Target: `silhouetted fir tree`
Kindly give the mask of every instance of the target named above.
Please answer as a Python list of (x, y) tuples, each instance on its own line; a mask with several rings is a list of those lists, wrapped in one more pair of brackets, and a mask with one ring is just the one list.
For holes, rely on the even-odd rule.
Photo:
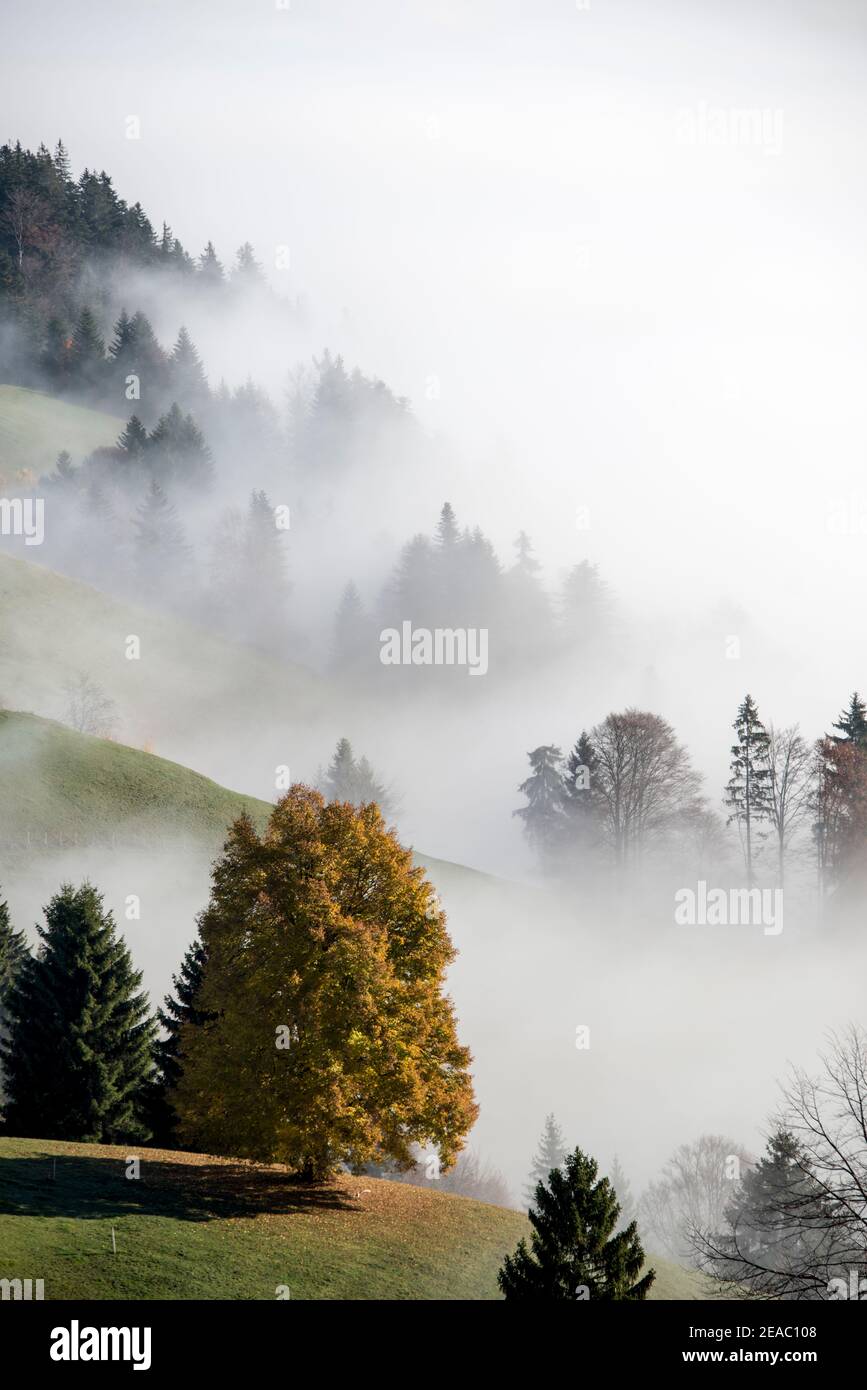
[(564, 830), (566, 847), (579, 853), (593, 847), (599, 836), (598, 802), (595, 795), (595, 781), (598, 771), (598, 762), (590, 736), (583, 730), (575, 745), (566, 758), (563, 777), (564, 807), (568, 823)]
[(172, 593), (190, 561), (190, 550), (174, 507), (156, 479), (152, 479), (143, 501), (137, 508), (137, 515), (133, 523), (133, 546), (135, 567), (138, 578), (144, 583), (153, 585), (162, 593)]
[(156, 337), (150, 321), (143, 312), (137, 311), (132, 317), (124, 346), (114, 357), (115, 370), (124, 381), (132, 374), (138, 378), (141, 408), (147, 410), (149, 419), (163, 396), (167, 383), (168, 365), (166, 355)]
[(507, 1300), (608, 1301), (644, 1301), (656, 1276), (652, 1268), (642, 1275), (645, 1259), (634, 1221), (621, 1233), (615, 1233), (621, 1210), (607, 1178), (597, 1179), (597, 1163), (577, 1149), (566, 1158), (563, 1168), (554, 1170), (546, 1183), (539, 1183), (529, 1218), (533, 1230), (529, 1248), (522, 1238), (513, 1257), (507, 1256), (497, 1277), (500, 1288)]
[(172, 1095), (182, 1072), (182, 1029), (186, 1026), (200, 1027), (215, 1016), (196, 1007), (196, 998), (204, 976), (205, 948), (198, 937), (190, 946), (184, 956), (179, 973), (173, 976), (174, 995), (165, 995), (163, 1007), (157, 1009), (157, 1018), (164, 1032), (154, 1044), (155, 1073), (148, 1097), (148, 1117), (154, 1144), (161, 1147), (177, 1147), (176, 1127), (177, 1119), (172, 1103)]
[(54, 490), (56, 494), (68, 496), (77, 491), (80, 479), (79, 471), (73, 464), (69, 451), (63, 450), (58, 456), (55, 462), (54, 471), (42, 481), (42, 485)]
[(533, 1202), (538, 1184), (546, 1181), (551, 1171), (562, 1166), (568, 1152), (568, 1148), (561, 1129), (553, 1113), (549, 1113), (546, 1117), (538, 1149), (532, 1160), (528, 1182), (524, 1190), (524, 1196), (528, 1207)]
[(143, 1099), (152, 1068), (151, 1051), (154, 1029), (145, 995), (140, 990), (142, 975), (133, 968), (129, 952), (97, 890), (87, 883), (77, 889), (66, 884), (48, 905), (39, 954), (26, 962), (7, 997), (9, 1040), (2, 1048), (7, 1094), (4, 1116), (9, 1131), (34, 1137), (101, 1143), (147, 1140), (148, 1131), (142, 1119)]
[(72, 336), (70, 371), (70, 382), (79, 388), (90, 391), (100, 387), (103, 383), (106, 369), (105, 352), (105, 344), (94, 315), (86, 306), (81, 312)]
[(256, 259), (253, 247), (249, 242), (245, 242), (238, 250), (236, 254), (236, 263), (232, 271), (231, 280), (234, 285), (249, 288), (262, 286), (266, 283), (262, 268)]
[(173, 483), (200, 488), (210, 486), (213, 479), (213, 467), (211, 454), (203, 435), (190, 414), (184, 415), (176, 401), (165, 414), (161, 416), (148, 441), (149, 463), (159, 481), (166, 484)]
[(436, 530), (436, 544), (442, 552), (452, 550), (459, 540), (459, 531), (454, 510), (449, 502), (445, 502), (441, 510)]
[(637, 1214), (637, 1206), (632, 1193), (631, 1186), (622, 1168), (617, 1155), (615, 1155), (611, 1167), (609, 1178), (612, 1189), (620, 1207), (620, 1214), (617, 1229), (621, 1230), (628, 1226), (635, 1218)]
[(287, 618), (286, 604), (289, 590), (286, 553), (284, 548), (285, 532), (278, 528), (274, 509), (264, 491), (258, 490), (252, 493), (249, 501), (245, 527), (244, 568), (246, 581), (252, 600), (254, 596), (264, 625), (260, 634), (263, 637), (273, 636), (273, 623), (282, 624)]
[(216, 286), (224, 284), (225, 278), (224, 269), (217, 256), (212, 242), (209, 240), (199, 258), (199, 275), (203, 284)]
[(356, 761), (350, 741), (344, 737), (339, 740), (334, 754), (326, 772), (318, 778), (319, 789), (328, 801), (348, 802), (357, 807), (375, 801), (386, 814), (391, 808), (391, 797), (388, 790), (377, 779), (373, 770), (365, 756)]
[(599, 577), (598, 568), (585, 560), (570, 569), (563, 584), (560, 596), (560, 624), (564, 635), (570, 646), (585, 649), (604, 635), (611, 621), (611, 602), (607, 586)]
[[(4, 1006), (6, 998), (15, 984), (31, 954), (23, 931), (15, 930), (11, 923), (8, 905), (5, 901), (0, 901), (0, 1050), (4, 1043), (8, 1041), (8, 1022)], [(4, 1092), (2, 1059), (0, 1059), (0, 1103), (2, 1103)]]
[(131, 458), (140, 459), (144, 454), (148, 445), (148, 432), (137, 415), (133, 414), (130, 418), (124, 430), (118, 440), (118, 447), (124, 450)]
[(515, 540), (516, 558), (514, 565), (506, 573), (506, 598), (508, 621), (507, 630), (512, 661), (522, 665), (553, 647), (553, 627), (550, 603), (538, 577), (540, 566), (534, 555), (530, 539), (522, 530)]
[(522, 819), (526, 836), (538, 853), (543, 864), (549, 864), (558, 857), (562, 850), (566, 825), (566, 795), (562, 773), (562, 753), (559, 747), (545, 744), (528, 753), (532, 774), (517, 788), (527, 799), (527, 806), (518, 809), (512, 813)]
[(171, 389), (177, 400), (181, 401), (189, 408), (200, 407), (208, 401), (210, 394), (204, 369), (196, 349), (186, 328), (182, 326), (170, 357), (169, 361)]
[(867, 708), (856, 690), (850, 698), (849, 706), (841, 713), (839, 720), (833, 723), (832, 727), (838, 730), (841, 736), (832, 735), (833, 741), (839, 743), (850, 741), (862, 746), (867, 745)]
[(730, 780), (726, 787), (725, 803), (731, 812), (727, 823), (736, 822), (743, 832), (743, 841), (748, 883), (752, 885), (754, 875), (755, 837), (757, 826), (770, 815), (770, 771), (767, 764), (769, 740), (752, 697), (748, 693), (739, 708), (733, 725), (738, 741), (731, 748)]
[(369, 660), (373, 647), (373, 634), (368, 634), (365, 616), (360, 594), (354, 582), (350, 581), (344, 588), (334, 621), (331, 662), (334, 669), (350, 672), (359, 670)]

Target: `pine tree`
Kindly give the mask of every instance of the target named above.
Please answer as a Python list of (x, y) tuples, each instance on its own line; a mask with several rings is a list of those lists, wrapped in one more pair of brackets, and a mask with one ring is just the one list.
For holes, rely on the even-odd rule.
[(513, 1257), (507, 1256), (497, 1277), (505, 1299), (623, 1301), (645, 1300), (656, 1275), (652, 1268), (642, 1275), (645, 1259), (634, 1222), (616, 1234), (621, 1209), (607, 1177), (597, 1181), (597, 1162), (576, 1148), (566, 1159), (563, 1167), (551, 1171), (547, 1184), (539, 1182), (529, 1218), (533, 1231), (529, 1249), (522, 1238)]
[(368, 635), (364, 610), (359, 592), (354, 582), (350, 581), (345, 587), (335, 616), (331, 659), (333, 667), (338, 671), (357, 672), (365, 663), (365, 658), (369, 656)]
[[(0, 901), (0, 1053), (4, 1044), (8, 1042), (8, 1021), (5, 1009), (5, 1001), (19, 977), (30, 955), (29, 948), (23, 931), (16, 931), (11, 924), (8, 904), (4, 901)], [(2, 1104), (4, 1094), (2, 1061), (0, 1061), (0, 1104)]]
[(130, 418), (125, 429), (117, 440), (118, 448), (122, 449), (132, 458), (140, 458), (144, 453), (148, 444), (148, 436), (147, 431), (138, 416), (134, 414)]
[(186, 951), (178, 974), (173, 976), (174, 994), (165, 996), (164, 1006), (157, 1010), (157, 1018), (165, 1033), (154, 1045), (154, 1059), (156, 1067), (148, 1103), (149, 1122), (155, 1144), (162, 1147), (175, 1147), (177, 1143), (176, 1129), (178, 1121), (173, 1104), (173, 1094), (182, 1073), (183, 1047), (182, 1031), (185, 1026), (200, 1027), (212, 1020), (214, 1015), (195, 1006), (204, 975), (205, 951), (201, 941), (197, 938)]
[(620, 1164), (618, 1156), (614, 1155), (609, 1178), (613, 1192), (616, 1197), (621, 1209), (617, 1229), (621, 1230), (628, 1226), (635, 1218), (637, 1214), (637, 1206), (632, 1193), (631, 1186)]
[(210, 394), (206, 376), (198, 353), (186, 328), (182, 326), (169, 360), (170, 379), (172, 391), (177, 400), (181, 401), (189, 408), (199, 409), (208, 401)]
[(78, 386), (86, 390), (92, 390), (102, 385), (106, 372), (105, 351), (105, 344), (94, 315), (88, 307), (83, 307), (72, 336), (71, 359), (71, 379)]
[(842, 712), (839, 720), (833, 723), (832, 727), (840, 731), (842, 737), (832, 736), (835, 743), (850, 741), (860, 746), (867, 746), (867, 708), (856, 690), (850, 698), (849, 706)]
[(171, 592), (188, 567), (191, 554), (174, 507), (157, 481), (153, 478), (143, 501), (137, 508), (137, 516), (133, 523), (134, 534), (133, 545), (135, 565), (140, 581), (155, 586), (164, 593)]
[(223, 285), (225, 278), (224, 268), (217, 257), (212, 241), (208, 241), (204, 251), (199, 258), (199, 274), (204, 285)]
[(203, 435), (190, 414), (184, 415), (175, 401), (160, 419), (149, 437), (148, 446), (151, 465), (157, 478), (164, 483), (174, 483), (197, 488), (209, 487), (214, 478), (211, 454)]
[(744, 852), (747, 871), (748, 886), (752, 887), (754, 876), (754, 839), (757, 825), (770, 816), (770, 770), (768, 766), (769, 738), (751, 696), (747, 694), (738, 711), (733, 727), (737, 735), (737, 743), (731, 747), (730, 781), (727, 785), (725, 803), (731, 812), (727, 823), (736, 822), (743, 831)]
[(528, 805), (512, 812), (523, 820), (526, 837), (538, 853), (543, 864), (549, 866), (559, 855), (562, 849), (566, 824), (566, 795), (562, 773), (562, 752), (558, 746), (545, 745), (532, 750), (528, 755), (532, 774), (517, 788), (527, 799)]
[(146, 996), (140, 990), (142, 975), (133, 968), (130, 955), (96, 889), (86, 883), (77, 889), (65, 884), (48, 905), (39, 954), (26, 962), (7, 998), (9, 1041), (2, 1049), (8, 1096), (5, 1111), (6, 1128), (13, 1133), (83, 1142), (110, 1143), (149, 1137), (141, 1115), (150, 1072), (153, 1031)]
[(356, 761), (350, 741), (344, 737), (339, 740), (330, 764), (325, 774), (319, 778), (319, 789), (328, 800), (348, 802), (356, 808), (374, 801), (385, 815), (391, 810), (392, 798), (388, 790), (380, 784), (367, 758), (363, 756)]
[(261, 266), (256, 259), (253, 247), (249, 242), (245, 242), (238, 250), (236, 256), (236, 264), (232, 272), (232, 282), (237, 285), (242, 285), (246, 287), (258, 287), (266, 284)]
[(581, 735), (567, 757), (563, 776), (564, 804), (568, 825), (566, 829), (567, 843), (579, 853), (593, 847), (599, 837), (598, 803), (595, 797), (595, 780), (598, 768), (598, 761), (591, 739), (585, 730)]
[(540, 1140), (538, 1152), (533, 1156), (528, 1183), (523, 1191), (528, 1208), (534, 1200), (538, 1184), (546, 1182), (551, 1171), (561, 1167), (565, 1160), (568, 1149), (561, 1130), (552, 1112), (546, 1116), (545, 1123)]

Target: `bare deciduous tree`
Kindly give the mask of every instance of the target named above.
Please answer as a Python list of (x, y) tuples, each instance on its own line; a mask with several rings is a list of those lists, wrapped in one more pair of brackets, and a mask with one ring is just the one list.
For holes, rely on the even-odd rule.
[(19, 270), (23, 270), (26, 250), (34, 245), (45, 225), (47, 210), (43, 199), (33, 191), (22, 187), (17, 187), (11, 191), (2, 212), (3, 225), (9, 230), (16, 245)]
[(767, 762), (768, 774), (768, 815), (777, 843), (780, 884), (784, 882), (785, 858), (794, 836), (811, 812), (815, 762), (814, 750), (805, 742), (796, 725), (780, 730), (771, 725), (768, 729)]
[(701, 777), (692, 768), (687, 750), (677, 742), (672, 727), (658, 715), (628, 708), (624, 713), (611, 714), (593, 729), (590, 737), (597, 760), (596, 792), (606, 834), (618, 865), (639, 861), (647, 846), (666, 838), (699, 810)]
[(648, 1186), (639, 1201), (639, 1220), (660, 1251), (683, 1263), (695, 1264), (697, 1260), (695, 1232), (718, 1231), (725, 1224), (725, 1213), (744, 1169), (754, 1162), (745, 1149), (727, 1137), (719, 1135), (702, 1135), (692, 1143), (680, 1145), (663, 1168), (660, 1178)]
[(867, 1035), (853, 1025), (841, 1035), (832, 1035), (829, 1053), (821, 1058), (822, 1069), (817, 1077), (796, 1069), (783, 1089), (783, 1105), (777, 1131), (791, 1137), (790, 1166), (795, 1175), (768, 1192), (759, 1210), (731, 1210), (724, 1231), (702, 1228), (697, 1243), (701, 1264), (723, 1287), (735, 1285), (755, 1298), (799, 1300), (867, 1299)]
[(117, 724), (116, 704), (88, 674), (82, 673), (74, 679), (65, 682), (64, 689), (67, 698), (66, 722), (78, 732), (104, 738), (110, 738)]

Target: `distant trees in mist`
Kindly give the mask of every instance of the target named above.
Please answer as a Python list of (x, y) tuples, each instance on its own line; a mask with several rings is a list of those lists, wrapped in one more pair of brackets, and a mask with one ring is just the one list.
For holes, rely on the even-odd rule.
[[(566, 758), (557, 744), (541, 745), (527, 753), (531, 771), (518, 788), (526, 803), (514, 810), (544, 872), (556, 875), (596, 871), (606, 865), (618, 869), (636, 869), (652, 855), (662, 854), (705, 873), (710, 866), (724, 867), (731, 849), (722, 818), (702, 792), (702, 779), (668, 722), (651, 712), (630, 709), (609, 715), (589, 731), (583, 731)], [(796, 725), (783, 728), (763, 724), (755, 701), (747, 694), (736, 712), (729, 780), (721, 797), (729, 826), (736, 826), (748, 886), (769, 875), (782, 886), (790, 861), (815, 865), (821, 890), (828, 895), (862, 878), (867, 866), (867, 710), (856, 691), (834, 727), (838, 732), (809, 744)]]

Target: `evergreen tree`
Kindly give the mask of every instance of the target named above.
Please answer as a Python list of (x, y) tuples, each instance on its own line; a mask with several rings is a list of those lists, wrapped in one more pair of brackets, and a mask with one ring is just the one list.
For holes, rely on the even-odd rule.
[(216, 1016), (196, 1007), (196, 1001), (203, 979), (205, 963), (205, 951), (201, 941), (197, 938), (188, 949), (183, 959), (179, 974), (173, 976), (174, 994), (165, 996), (164, 1006), (157, 1010), (158, 1020), (164, 1031), (154, 1046), (155, 1073), (148, 1103), (149, 1119), (155, 1145), (174, 1148), (177, 1143), (177, 1119), (172, 1100), (182, 1072), (184, 1026), (201, 1027)]
[[(8, 904), (4, 901), (0, 901), (0, 1054), (4, 1044), (8, 1042), (8, 1022), (5, 1009), (5, 1001), (19, 977), (30, 955), (29, 948), (23, 931), (15, 930), (11, 924)], [(4, 1074), (0, 1056), (0, 1107), (4, 1098)]]
[(597, 1163), (577, 1148), (566, 1159), (563, 1168), (553, 1169), (546, 1184), (539, 1182), (529, 1218), (533, 1230), (529, 1250), (523, 1238), (513, 1256), (507, 1256), (498, 1275), (498, 1283), (506, 1299), (577, 1301), (644, 1301), (656, 1275), (652, 1268), (642, 1275), (645, 1258), (634, 1221), (619, 1233), (615, 1234), (621, 1210), (607, 1177), (597, 1181)]
[(538, 853), (543, 864), (549, 865), (561, 853), (566, 826), (566, 794), (562, 772), (562, 753), (559, 747), (545, 744), (528, 753), (532, 774), (517, 788), (527, 799), (527, 806), (512, 812), (523, 820), (526, 837)]
[(238, 250), (236, 256), (236, 264), (232, 273), (232, 283), (249, 288), (262, 286), (266, 283), (261, 266), (256, 259), (253, 247), (249, 242), (245, 242)]
[(137, 508), (137, 516), (133, 523), (134, 535), (133, 541), (134, 559), (138, 577), (145, 584), (155, 587), (164, 594), (172, 593), (188, 566), (191, 554), (174, 507), (157, 481), (153, 478), (143, 501)]
[(618, 1156), (614, 1155), (610, 1173), (610, 1183), (621, 1209), (617, 1229), (621, 1230), (628, 1226), (635, 1218), (637, 1214), (637, 1205), (632, 1194), (631, 1186), (620, 1164)]
[(176, 401), (160, 419), (149, 437), (148, 446), (151, 465), (157, 478), (165, 484), (173, 483), (200, 488), (209, 486), (214, 478), (211, 454), (203, 435), (190, 414), (184, 415)]
[(770, 770), (768, 766), (769, 738), (751, 696), (747, 694), (739, 708), (733, 725), (738, 741), (731, 748), (730, 780), (727, 785), (725, 803), (731, 812), (727, 823), (736, 822), (742, 830), (748, 885), (752, 886), (754, 876), (755, 838), (757, 824), (770, 816)]
[(89, 391), (102, 386), (105, 374), (105, 344), (94, 315), (88, 307), (83, 307), (72, 336), (70, 379), (76, 386)]
[(848, 707), (842, 712), (839, 720), (833, 723), (832, 727), (840, 731), (841, 737), (831, 736), (836, 744), (850, 741), (862, 747), (867, 745), (867, 708), (856, 690), (852, 695)]
[(202, 283), (206, 285), (223, 285), (225, 278), (224, 268), (217, 257), (213, 242), (209, 241), (199, 259), (199, 273)]
[(356, 760), (350, 741), (344, 737), (338, 741), (332, 760), (324, 776), (319, 777), (319, 789), (329, 802), (348, 802), (356, 808), (374, 801), (386, 815), (391, 808), (392, 799), (388, 790), (379, 783), (371, 766), (366, 757)]
[(46, 908), (46, 926), (39, 929), (41, 945), (38, 955), (28, 960), (8, 995), (9, 1040), (1, 1049), (8, 1095), (4, 1118), (9, 1132), (41, 1138), (106, 1143), (148, 1138), (142, 1115), (145, 1090), (150, 1075), (153, 1028), (145, 995), (140, 992), (141, 973), (133, 969), (130, 955), (96, 889), (87, 883), (77, 889), (65, 884)]
[(551, 1171), (560, 1168), (565, 1160), (568, 1149), (561, 1130), (556, 1121), (553, 1113), (549, 1113), (546, 1118), (538, 1149), (532, 1160), (528, 1183), (523, 1191), (528, 1208), (534, 1201), (538, 1184), (546, 1182)]
[(199, 409), (208, 401), (210, 394), (204, 369), (196, 349), (186, 328), (182, 326), (169, 361), (170, 378), (172, 391), (178, 401), (182, 401), (187, 407)]
[(565, 831), (568, 845), (580, 852), (593, 846), (599, 838), (599, 826), (598, 805), (594, 793), (598, 761), (591, 739), (585, 730), (581, 735), (567, 757), (563, 776), (564, 806), (568, 824)]
[(347, 672), (358, 671), (365, 663), (365, 658), (369, 657), (367, 624), (360, 594), (354, 582), (350, 581), (345, 587), (335, 616), (332, 649), (332, 664), (335, 669)]
[(144, 453), (148, 444), (148, 436), (147, 431), (138, 416), (134, 414), (130, 418), (125, 429), (117, 440), (118, 447), (122, 449), (132, 458), (140, 458)]

